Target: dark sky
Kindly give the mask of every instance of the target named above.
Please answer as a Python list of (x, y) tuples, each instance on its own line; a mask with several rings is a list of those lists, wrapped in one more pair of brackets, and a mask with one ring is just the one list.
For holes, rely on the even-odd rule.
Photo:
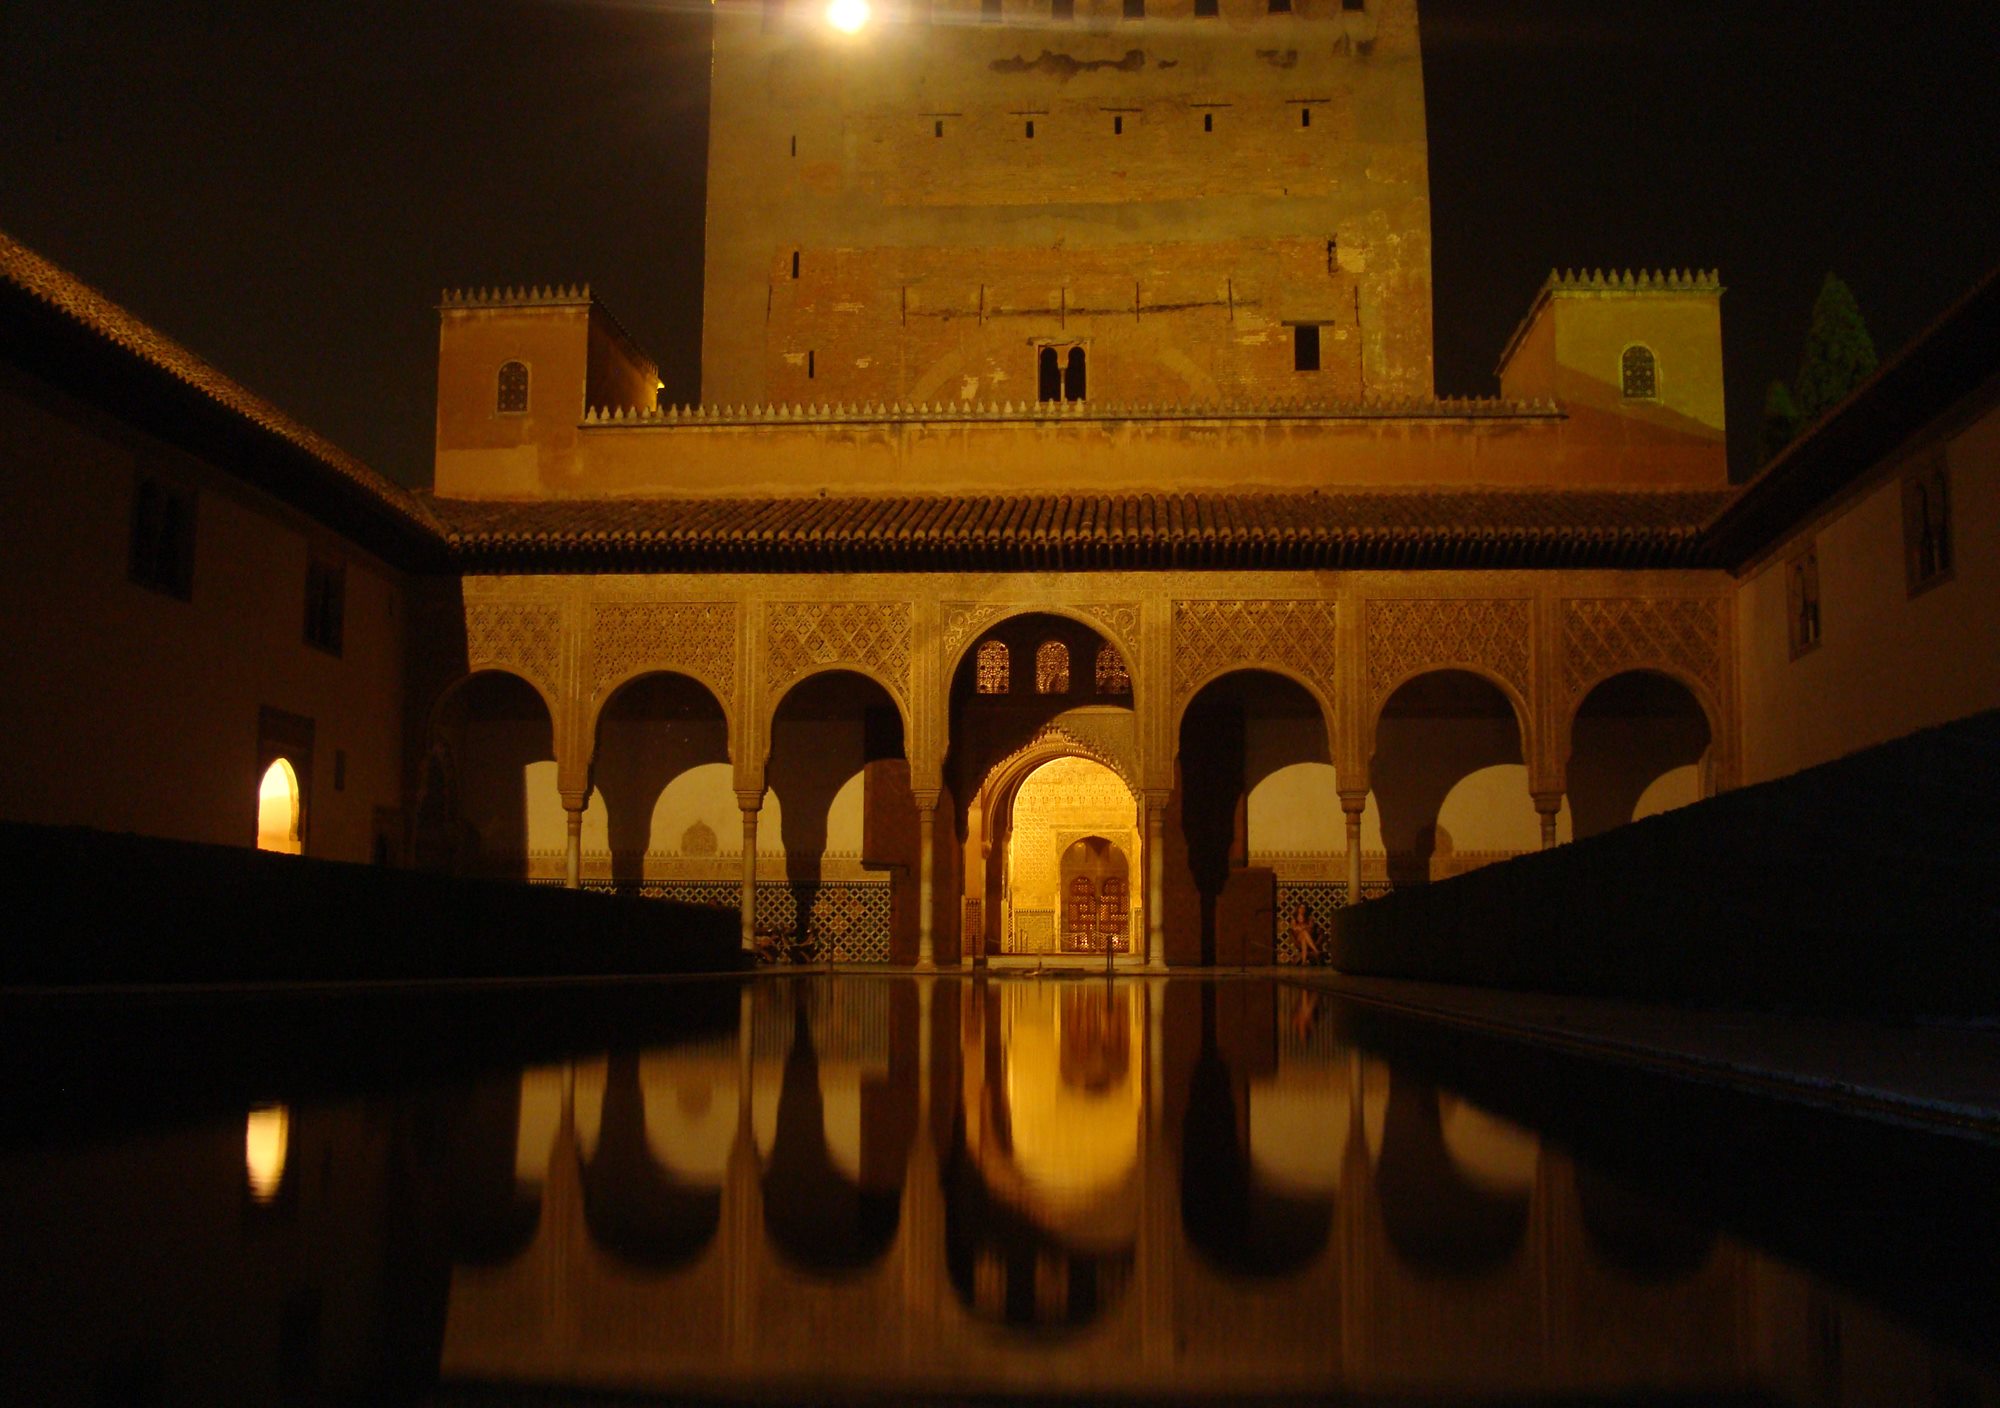
[[(177, 0), (4, 0), (0, 24), (0, 224), (396, 479), (429, 480), (437, 292), (448, 285), (588, 280), (661, 364), (673, 398), (697, 393), (707, 5), (681, 0)], [(1916, 333), (2000, 256), (2000, 6), (1947, 0), (1913, 4), (1732, 0), (1620, 5), (1604, 0), (1430, 0), (1423, 6), (1433, 171), (1439, 390), (1488, 395), (1497, 353), (1551, 266), (1717, 266), (1723, 270), (1732, 442), (1743, 451), (1769, 379), (1792, 372), (1813, 294), (1828, 268), (1850, 280), (1885, 354)]]

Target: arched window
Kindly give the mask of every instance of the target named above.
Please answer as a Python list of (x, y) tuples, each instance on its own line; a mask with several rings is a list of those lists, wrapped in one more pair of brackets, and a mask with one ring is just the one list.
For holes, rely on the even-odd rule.
[(1095, 669), (1096, 690), (1099, 694), (1112, 695), (1129, 695), (1132, 691), (1131, 680), (1128, 667), (1116, 647), (1108, 643), (1101, 646), (1096, 656)]
[(497, 410), (502, 414), (525, 413), (528, 409), (528, 369), (524, 363), (517, 360), (506, 362), (500, 369), (498, 379)]
[(1070, 687), (1070, 661), (1068, 647), (1059, 641), (1051, 640), (1041, 643), (1036, 652), (1036, 691), (1041, 694), (1068, 694)]
[(1625, 400), (1650, 400), (1657, 398), (1658, 376), (1657, 358), (1650, 349), (1642, 345), (1635, 345), (1625, 350), (1622, 360), (1622, 390)]
[(257, 849), (298, 856), (302, 850), (300, 834), (300, 797), (298, 781), (291, 764), (282, 757), (273, 761), (262, 778), (259, 793)]
[(990, 639), (979, 647), (976, 659), (976, 690), (981, 695), (1005, 695), (1011, 689), (1011, 672), (1010, 653), (1005, 643)]
[(1082, 402), (1086, 396), (1086, 355), (1083, 347), (1072, 347), (1068, 354), (1063, 386), (1063, 399), (1072, 402)]
[(1043, 346), (1038, 355), (1038, 399), (1043, 402), (1053, 402), (1062, 400), (1062, 383), (1060, 362), (1056, 348)]
[(252, 1199), (260, 1204), (275, 1201), (282, 1186), (288, 1150), (288, 1109), (284, 1106), (266, 1106), (250, 1110), (246, 1121), (245, 1140), (246, 1175)]

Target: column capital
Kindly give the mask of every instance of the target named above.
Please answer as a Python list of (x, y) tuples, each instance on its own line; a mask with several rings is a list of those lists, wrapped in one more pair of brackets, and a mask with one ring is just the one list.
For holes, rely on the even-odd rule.
[(1358, 818), (1365, 812), (1368, 798), (1370, 794), (1366, 788), (1357, 791), (1342, 789), (1339, 794), (1343, 811), (1351, 818)]
[(587, 787), (581, 791), (564, 790), (560, 794), (563, 808), (574, 815), (581, 815), (587, 808), (591, 790)]
[(912, 797), (919, 810), (927, 812), (934, 810), (939, 802), (942, 791), (941, 787), (912, 788)]
[(1545, 816), (1553, 816), (1559, 813), (1564, 803), (1566, 795), (1561, 789), (1553, 791), (1539, 791), (1532, 794), (1534, 806), (1537, 812)]
[(1143, 804), (1149, 813), (1163, 810), (1171, 803), (1172, 789), (1146, 788), (1141, 790), (1140, 796)]
[(754, 814), (760, 811), (765, 794), (763, 790), (753, 791), (737, 790), (736, 795), (740, 811), (747, 813)]

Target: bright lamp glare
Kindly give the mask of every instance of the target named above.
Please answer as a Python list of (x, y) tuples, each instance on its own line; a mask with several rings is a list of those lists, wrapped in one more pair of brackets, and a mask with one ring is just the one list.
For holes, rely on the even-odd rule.
[(851, 34), (858, 32), (870, 19), (870, 7), (866, 0), (830, 0), (826, 13), (827, 21), (836, 29)]

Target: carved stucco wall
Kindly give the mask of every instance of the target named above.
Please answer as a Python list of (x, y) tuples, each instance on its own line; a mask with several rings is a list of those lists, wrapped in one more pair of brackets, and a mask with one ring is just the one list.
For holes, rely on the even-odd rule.
[(1704, 703), (1711, 706), (1721, 697), (1724, 641), (1721, 603), (1700, 599), (1572, 599), (1562, 602), (1562, 649), (1565, 716), (1571, 715), (1590, 689), (1613, 675), (1635, 669), (1656, 669), (1705, 691)]
[(1366, 691), (1371, 717), (1402, 682), (1431, 670), (1465, 668), (1489, 674), (1509, 684), (1522, 701), (1532, 701), (1533, 607), (1529, 600), (1389, 600), (1369, 601), (1366, 614)]
[(1337, 609), (1332, 601), (1223, 601), (1177, 600), (1173, 605), (1172, 638), (1173, 661), (1172, 674), (1176, 713), (1199, 686), (1230, 669), (1272, 667), (1305, 678), (1328, 701), (1335, 699), (1338, 664)]
[(551, 701), (562, 696), (563, 610), (558, 602), (474, 602), (466, 607), (467, 660), (470, 670), (504, 669), (518, 674), (540, 687)]
[(734, 602), (599, 602), (593, 609), (590, 622), (592, 699), (601, 702), (614, 686), (649, 671), (676, 671), (697, 678), (713, 692), (727, 713), (732, 712), (736, 691), (738, 608)]
[(766, 606), (766, 695), (773, 703), (795, 682), (821, 669), (858, 667), (876, 677), (887, 687), (908, 715), (911, 707), (915, 609), (908, 602), (775, 602)]

